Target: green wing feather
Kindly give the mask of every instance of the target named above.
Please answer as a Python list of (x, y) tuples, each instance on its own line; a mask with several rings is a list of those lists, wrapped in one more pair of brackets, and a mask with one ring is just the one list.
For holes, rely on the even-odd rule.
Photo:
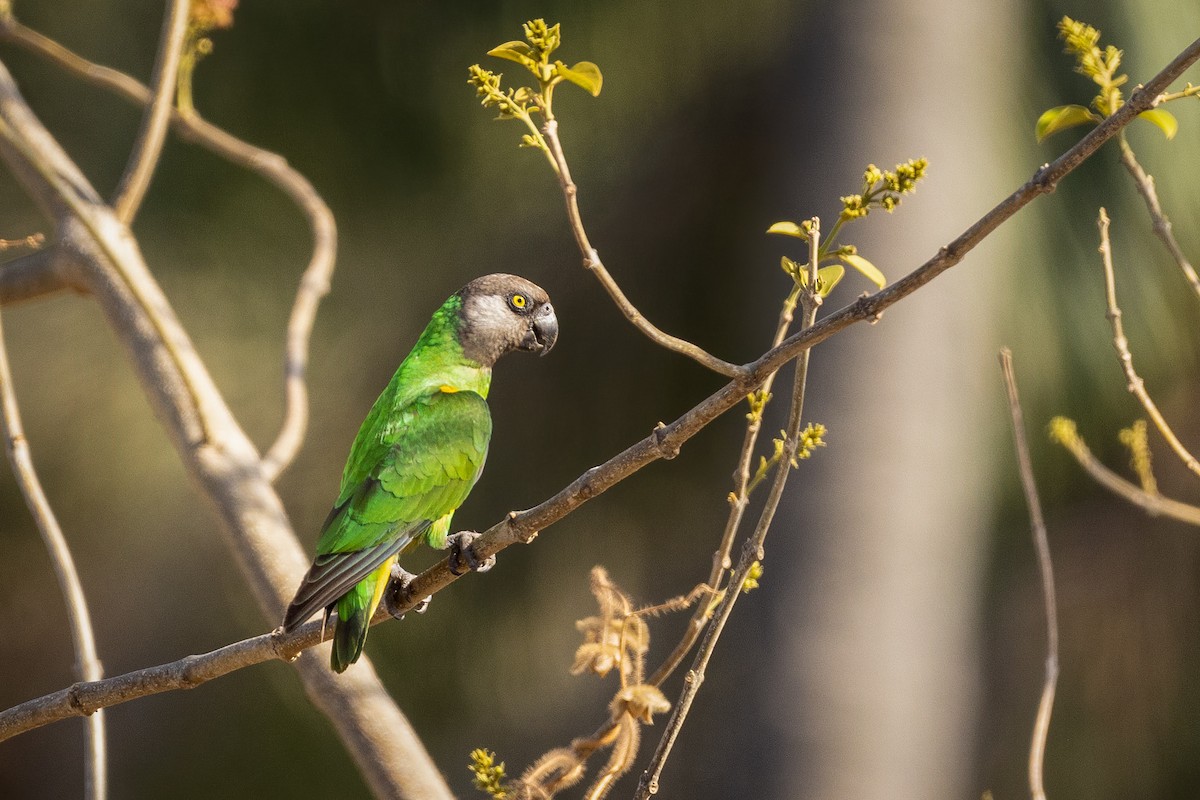
[(318, 555), (284, 617), (288, 631), (319, 610), (344, 598), (347, 609), (338, 604), (339, 627), (355, 618), (357, 649), (348, 647), (349, 662), (356, 658), (366, 631), (365, 623), (374, 611), (376, 582), (387, 577), (372, 576), (382, 565), (429, 532), (434, 522), (450, 515), (465, 500), (483, 468), (491, 433), (491, 419), (486, 402), (478, 393), (437, 391), (409, 402), (400, 412), (386, 413), (386, 393), (364, 423), (352, 449), (343, 478), (341, 495), (322, 529), (317, 548)]

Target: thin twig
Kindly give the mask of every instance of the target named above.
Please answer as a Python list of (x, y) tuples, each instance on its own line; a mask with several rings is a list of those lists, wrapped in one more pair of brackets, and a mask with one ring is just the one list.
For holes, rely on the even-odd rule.
[(1053, 570), (1046, 528), (1035, 482), (1015, 376), (1011, 351), (1006, 347), (999, 352), (1013, 426), (1014, 440), (1022, 485), (1029, 510), (1031, 529), (1039, 564), (1047, 628), (1047, 652), (1044, 683), (1032, 736), (1028, 761), (1028, 776), (1033, 800), (1046, 800), (1043, 777), (1044, 755), (1059, 670), (1057, 609)]
[(1107, 316), (1113, 328), (1113, 344), (1127, 379), (1127, 388), (1139, 401), (1165, 440), (1178, 457), (1193, 473), (1200, 475), (1200, 463), (1178, 439), (1145, 388), (1144, 381), (1137, 373), (1132, 363), (1132, 355), (1123, 329), (1122, 312), (1117, 303), (1109, 233), (1110, 222), (1105, 209), (1101, 207), (1097, 222), (1100, 238), (1099, 250), (1104, 270), (1107, 307)]
[[(749, 419), (734, 475), (735, 489), (731, 494), (731, 506), (719, 545), (714, 554), (707, 586), (719, 591), (722, 573), (732, 567), (731, 556), (733, 545), (749, 502), (750, 468), (762, 424), (761, 410)], [(653, 673), (648, 681), (649, 685), (658, 686), (675, 671), (699, 639), (712, 614), (711, 604), (699, 605), (691, 618), (683, 635), (672, 651)], [(772, 347), (778, 347), (791, 327), (800, 287), (796, 285), (786, 298), (781, 311)], [(771, 372), (758, 391), (768, 396), (778, 372)]]
[[(102, 678), (103, 670), (97, 652), (90, 614), (81, 582), (68, 544), (38, 477), (24, 430), (15, 393), (2, 329), (0, 325), (0, 423), (3, 427), (9, 460), (27, 505), (45, 544), (66, 606), (71, 637), (76, 659), (74, 672), (81, 681), (93, 681)], [(107, 795), (107, 755), (104, 714), (96, 713), (87, 722), (85, 743), (84, 795), (88, 800), (103, 800)]]
[(159, 49), (152, 75), (153, 97), (145, 111), (140, 129), (124, 173), (118, 184), (110, 204), (119, 220), (128, 225), (132, 222), (149, 186), (152, 176), (160, 158), (165, 140), (177, 83), (177, 74), (188, 24), (190, 0), (168, 0), (168, 7), (159, 41)]
[(1200, 277), (1186, 256), (1173, 234), (1172, 225), (1169, 219), (1163, 211), (1157, 195), (1154, 178), (1146, 173), (1138, 161), (1123, 132), (1118, 138), (1121, 154), (1121, 163), (1131, 175), (1138, 191), (1145, 203), (1151, 218), (1153, 231), (1164, 244), (1195, 293), (1200, 297)]
[(687, 356), (709, 369), (727, 377), (739, 377), (739, 367), (710, 354), (695, 344), (665, 333), (648, 321), (626, 296), (603, 264), (597, 251), (591, 244), (584, 226), (578, 204), (578, 189), (572, 179), (559, 137), (557, 120), (551, 118), (546, 121), (542, 129), (553, 161), (557, 166), (556, 173), (563, 192), (569, 223), (578, 247), (583, 257), (583, 266), (595, 275), (611, 298), (627, 319), (649, 338), (661, 347)]
[(1066, 447), (1080, 465), (1095, 481), (1132, 504), (1137, 505), (1152, 516), (1166, 516), (1191, 525), (1200, 526), (1200, 507), (1167, 498), (1157, 493), (1151, 493), (1117, 475), (1096, 458), (1077, 431), (1073, 422), (1061, 417), (1051, 422), (1051, 435), (1054, 440)]
[[(799, 448), (806, 384), (811, 350), (806, 350), (797, 359), (786, 430), (783, 456), (778, 462), (770, 491), (754, 531), (744, 544), (738, 564), (727, 585), (727, 590), (715, 613), (714, 620), (707, 628), (701, 645), (686, 676), (681, 694), (673, 708), (653, 757), (641, 777), (635, 795), (636, 800), (645, 800), (658, 791), (660, 776), (705, 676), (705, 671), (721, 634), (730, 616), (753, 563), (764, 558), (763, 546)], [(800, 325), (802, 331), (813, 326), (822, 299), (818, 291), (817, 277), (820, 254), (820, 222), (814, 217), (809, 240), (810, 254), (807, 285), (801, 292), (802, 317)]]
[[(487, 530), (472, 546), (480, 561), (517, 543), (527, 543), (551, 525), (656, 459), (674, 457), (689, 439), (739, 402), (784, 364), (853, 323), (877, 318), (883, 311), (955, 265), (988, 234), (1038, 196), (1048, 192), (1156, 99), (1162, 91), (1200, 57), (1200, 38), (1187, 47), (1145, 87), (1134, 92), (1129, 102), (1052, 163), (1040, 168), (1032, 178), (934, 256), (888, 289), (850, 304), (808, 329), (797, 333), (744, 367), (745, 372), (671, 423), (661, 427), (601, 465), (590, 469), (537, 507), (513, 513)], [(189, 663), (197, 671), (224, 669), (218, 675), (281, 656), (288, 657), (317, 643), (321, 624), (314, 621), (276, 643), (275, 634), (266, 634), (202, 656), (191, 656), (175, 664)], [(72, 687), (0, 712), (0, 739), (84, 712), (71, 698)], [(408, 599), (398, 607), (401, 612), (415, 607), (422, 598), (436, 594), (458, 579), (446, 558), (421, 573), (410, 585)], [(1141, 496), (1139, 506), (1200, 526), (1200, 509), (1145, 493), (1110, 473), (1115, 483), (1096, 478), (1117, 492), (1121, 482)], [(85, 707), (95, 709), (176, 687), (141, 691), (142, 680), (162, 667), (154, 667), (125, 675), (128, 692), (117, 696), (110, 688), (97, 684)], [(229, 651), (234, 650), (245, 663), (231, 665)], [(378, 614), (373, 622), (383, 621), (387, 614)]]
[[(284, 369), (285, 397), (284, 418), (276, 439), (262, 459), (264, 474), (273, 482), (293, 460), (303, 441), (308, 421), (308, 406), (306, 378), (309, 342), (319, 303), (328, 292), (336, 261), (337, 231), (332, 212), (311, 183), (280, 156), (239, 139), (205, 120), (197, 113), (183, 114), (171, 109), (170, 122), (179, 136), (257, 174), (285, 193), (303, 214), (310, 229), (312, 240), (312, 253), (301, 278), (288, 325)], [(0, 37), (52, 61), (72, 74), (138, 105), (147, 105), (153, 96), (147, 87), (126, 74), (91, 62), (13, 19), (0, 17)], [(4, 288), (4, 273), (0, 271), (0, 288)]]
[(36, 250), (42, 247), (45, 243), (45, 236), (41, 233), (37, 233), (18, 239), (8, 239), (0, 238), (0, 253), (13, 249), (27, 248), (32, 250)]
[(1200, 100), (1200, 85), (1193, 85), (1188, 81), (1184, 90), (1171, 93), (1165, 93), (1159, 97), (1159, 102), (1166, 102), (1184, 99), (1190, 97), (1196, 97)]

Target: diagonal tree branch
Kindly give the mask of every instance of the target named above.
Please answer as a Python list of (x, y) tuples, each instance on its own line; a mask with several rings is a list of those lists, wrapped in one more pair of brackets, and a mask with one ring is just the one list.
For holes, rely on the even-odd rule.
[(168, 12), (164, 20), (157, 56), (151, 81), (154, 87), (153, 98), (145, 111), (140, 130), (125, 171), (117, 186), (111, 204), (118, 219), (127, 225), (131, 223), (145, 195), (164, 146), (170, 115), (174, 102), (178, 71), (188, 24), (190, 0), (168, 0)]
[[(98, 681), (104, 673), (98, 656), (90, 614), (81, 582), (67, 542), (35, 470), (28, 441), (25, 436), (15, 392), (2, 330), (0, 325), (0, 422), (3, 428), (9, 460), (23, 495), (47, 548), (59, 587), (64, 597), (72, 642), (76, 657), (75, 672), (81, 681)], [(85, 741), (84, 796), (90, 800), (102, 800), (107, 797), (107, 753), (104, 715), (96, 712), (87, 722)]]

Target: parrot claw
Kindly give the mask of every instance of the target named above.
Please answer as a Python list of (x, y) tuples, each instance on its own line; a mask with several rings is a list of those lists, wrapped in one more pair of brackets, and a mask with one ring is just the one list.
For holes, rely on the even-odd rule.
[[(385, 592), (383, 601), (385, 608), (392, 617), (398, 619), (403, 619), (405, 612), (401, 611), (410, 601), (410, 585), (416, 576), (399, 566), (399, 564), (394, 564), (391, 569), (389, 586)], [(431, 598), (425, 597), (414, 605), (410, 610), (419, 613), (424, 613), (428, 608)]]
[(469, 531), (462, 531), (447, 537), (447, 542), (450, 548), (450, 571), (458, 577), (469, 571), (483, 573), (491, 569), (497, 563), (494, 555), (482, 561), (477, 557), (472, 546), (474, 542), (481, 534)]

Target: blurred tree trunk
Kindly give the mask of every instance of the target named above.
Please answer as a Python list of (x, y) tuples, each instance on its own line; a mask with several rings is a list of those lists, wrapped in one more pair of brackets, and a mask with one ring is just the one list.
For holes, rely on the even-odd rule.
[[(819, 469), (801, 470), (782, 510), (768, 563), (790, 565), (774, 573), (791, 584), (776, 594), (774, 673), (768, 688), (779, 752), (777, 797), (881, 798), (973, 796), (977, 696), (981, 688), (977, 630), (980, 587), (998, 459), (994, 454), (1004, 422), (992, 318), (1007, 283), (1011, 234), (1005, 233), (957, 271), (885, 315), (877, 327), (860, 326), (814, 352), (810, 419), (830, 425), (829, 448)], [(805, 55), (801, 75), (820, 68), (837, 70), (829, 96), (798, 110), (824, 159), (792, 176), (795, 185), (820, 201), (826, 229), (834, 222), (827, 200), (856, 191), (862, 169), (871, 161), (884, 169), (911, 157), (928, 156), (931, 176), (893, 218), (877, 212), (866, 223), (852, 224), (843, 237), (894, 280), (928, 257), (994, 203), (1023, 170), (1006, 168), (1011, 133), (1019, 122), (1016, 81), (1012, 79), (1017, 8), (1011, 3), (968, 4), (910, 1), (885, 5), (858, 1), (839, 5), (822, 37), (826, 50)]]

